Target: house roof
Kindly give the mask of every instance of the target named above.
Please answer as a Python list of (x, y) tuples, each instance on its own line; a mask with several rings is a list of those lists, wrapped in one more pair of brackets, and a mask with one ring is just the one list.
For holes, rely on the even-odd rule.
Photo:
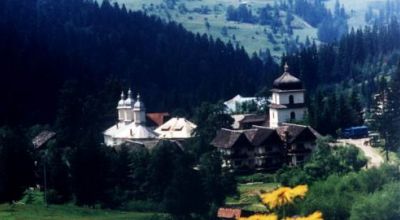
[(281, 141), (280, 137), (275, 129), (272, 129), (267, 127), (257, 126), (253, 126), (256, 130), (257, 131), (251, 140), (252, 144), (255, 146), (259, 146), (265, 144), (266, 142), (273, 143), (277, 143), (281, 142)]
[(165, 112), (161, 112), (163, 113), (147, 113), (146, 115), (149, 120), (153, 122), (156, 126), (160, 126), (165, 123), (165, 118), (169, 116), (169, 113)]
[(303, 138), (303, 140), (312, 139), (317, 139), (320, 135), (319, 133), (312, 128), (308, 126), (299, 125), (297, 124), (283, 123), (282, 126), (277, 127), (277, 131), (282, 140), (290, 144), (299, 139)]
[(242, 123), (250, 123), (263, 122), (267, 121), (267, 115), (263, 114), (264, 115), (249, 114), (251, 115), (245, 115), (243, 119), (239, 122)]
[[(211, 143), (211, 145), (212, 145), (219, 148), (232, 148), (235, 144), (241, 140), (242, 140), (251, 144), (247, 136), (248, 134), (246, 135), (243, 130), (238, 130), (224, 129), (224, 128), (218, 131), (216, 136)], [(249, 130), (246, 131), (249, 132)]]
[(237, 219), (239, 219), (241, 217), (242, 211), (241, 209), (235, 208), (219, 208), (218, 210), (217, 217), (220, 218)]
[(193, 136), (194, 129), (198, 128), (195, 124), (184, 118), (180, 118), (174, 117), (159, 127), (154, 131), (160, 135), (160, 138), (179, 139), (184, 139), (189, 138)]
[(37, 136), (32, 139), (32, 143), (35, 149), (39, 148), (41, 147), (56, 135), (56, 133), (54, 132), (45, 130), (38, 134)]
[(320, 135), (313, 129), (311, 127), (293, 124), (285, 124), (275, 129), (267, 127), (259, 126), (255, 126), (251, 129), (243, 130), (238, 130), (222, 129), (218, 131), (216, 136), (210, 144), (214, 146), (220, 148), (231, 148), (242, 141), (247, 142), (253, 146), (258, 146), (263, 145), (267, 143), (279, 143), (286, 142), (290, 144), (296, 141), (313, 141), (319, 137)]

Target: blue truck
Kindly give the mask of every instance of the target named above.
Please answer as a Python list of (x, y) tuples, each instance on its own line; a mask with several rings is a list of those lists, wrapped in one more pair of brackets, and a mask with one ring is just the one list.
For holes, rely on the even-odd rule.
[(349, 138), (353, 139), (362, 138), (367, 138), (369, 133), (369, 130), (367, 126), (356, 126), (358, 127), (353, 127), (342, 129), (342, 132), (341, 137), (344, 138), (348, 139)]

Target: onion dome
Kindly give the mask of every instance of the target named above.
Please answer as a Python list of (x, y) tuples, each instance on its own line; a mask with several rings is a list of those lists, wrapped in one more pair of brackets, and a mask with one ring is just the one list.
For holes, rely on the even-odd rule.
[(118, 107), (120, 107), (124, 106), (125, 98), (124, 92), (122, 91), (121, 95), (121, 99), (118, 103)]
[(278, 78), (274, 81), (273, 86), (274, 89), (285, 90), (299, 90), (303, 89), (303, 85), (300, 79), (299, 79), (295, 77), (289, 73), (289, 67), (286, 63), (284, 71), (285, 70), (283, 74)]
[(128, 107), (132, 107), (135, 101), (136, 100), (133, 100), (132, 96), (132, 92), (130, 88), (128, 91), (128, 95), (126, 101), (125, 99), (124, 105)]
[(140, 98), (140, 94), (138, 94), (137, 97), (136, 101), (134, 105), (134, 108), (137, 109), (144, 109), (144, 104), (145, 103), (141, 102)]

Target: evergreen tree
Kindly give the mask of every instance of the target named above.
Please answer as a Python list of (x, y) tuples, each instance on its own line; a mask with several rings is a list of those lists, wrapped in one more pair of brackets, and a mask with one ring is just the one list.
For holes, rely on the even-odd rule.
[(374, 112), (373, 111), (374, 126), (380, 133), (385, 141), (385, 145), (386, 157), (389, 161), (389, 150), (395, 150), (395, 151), (399, 149), (400, 141), (399, 131), (400, 115), (400, 63), (393, 75), (391, 80), (388, 86), (386, 88), (386, 80), (382, 79), (380, 85), (380, 93), (376, 96)]
[(0, 130), (0, 202), (12, 202), (20, 199), (26, 189), (33, 185), (34, 175), (34, 163), (30, 153), (33, 148), (21, 131), (15, 130), (8, 127), (1, 127)]

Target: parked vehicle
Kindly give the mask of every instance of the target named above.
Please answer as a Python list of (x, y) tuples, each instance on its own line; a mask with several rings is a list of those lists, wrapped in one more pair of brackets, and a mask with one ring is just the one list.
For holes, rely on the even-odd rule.
[(369, 130), (367, 126), (360, 126), (356, 127), (353, 127), (342, 129), (342, 132), (341, 137), (344, 138), (348, 139), (349, 138), (354, 139), (363, 138), (367, 138), (369, 133)]

